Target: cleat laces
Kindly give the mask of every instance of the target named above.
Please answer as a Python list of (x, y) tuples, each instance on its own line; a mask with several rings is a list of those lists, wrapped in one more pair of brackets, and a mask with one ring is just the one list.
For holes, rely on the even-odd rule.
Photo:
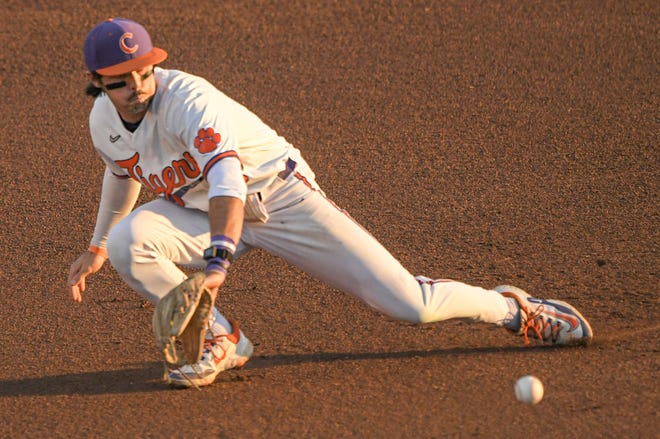
[[(219, 335), (214, 335), (214, 338), (209, 339), (205, 339), (204, 344), (204, 350), (202, 356), (204, 358), (208, 358), (207, 355), (211, 353), (213, 360), (216, 365), (226, 357), (227, 351), (222, 344), (222, 338), (226, 337), (230, 334), (223, 334)], [(214, 348), (218, 346), (222, 352), (221, 356), (217, 355)]]
[[(521, 330), (524, 338), (525, 346), (530, 344), (529, 336), (531, 335), (541, 340), (545, 340), (549, 339), (554, 344), (558, 338), (561, 331), (561, 323), (558, 321), (553, 322), (552, 318), (545, 318), (543, 314), (544, 309), (544, 305), (539, 305), (534, 311), (530, 312), (528, 308), (521, 306), (520, 308), (521, 314), (524, 314)], [(545, 336), (546, 332), (549, 336)]]

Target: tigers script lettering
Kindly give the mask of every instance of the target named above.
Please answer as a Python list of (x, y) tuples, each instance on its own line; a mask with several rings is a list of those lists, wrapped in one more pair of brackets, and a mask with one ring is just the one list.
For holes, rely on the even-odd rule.
[(169, 198), (175, 189), (186, 185), (186, 177), (190, 179), (195, 179), (201, 175), (201, 171), (197, 163), (189, 152), (184, 152), (182, 160), (173, 160), (170, 165), (163, 168), (160, 175), (155, 174), (143, 175), (142, 169), (138, 164), (140, 158), (139, 153), (135, 153), (132, 157), (124, 160), (116, 160), (115, 163), (128, 172), (129, 177), (137, 181), (155, 193)]

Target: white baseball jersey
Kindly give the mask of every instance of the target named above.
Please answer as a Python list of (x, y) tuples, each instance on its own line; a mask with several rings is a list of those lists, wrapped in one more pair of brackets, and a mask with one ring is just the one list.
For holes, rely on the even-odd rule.
[[(98, 96), (90, 114), (90, 129), (94, 146), (110, 170), (117, 176), (130, 177), (157, 194), (182, 206), (208, 211), (208, 184), (206, 177), (211, 169), (225, 158), (237, 158), (241, 161), (243, 178), (247, 185), (247, 193), (257, 192), (271, 184), (279, 173), (285, 168), (287, 159), (292, 156), (299, 156), (299, 152), (247, 108), (225, 95), (204, 79), (180, 71), (155, 68), (154, 73), (158, 86), (149, 110), (134, 133), (126, 129), (107, 95)], [(224, 187), (214, 194), (245, 198), (238, 188)]]

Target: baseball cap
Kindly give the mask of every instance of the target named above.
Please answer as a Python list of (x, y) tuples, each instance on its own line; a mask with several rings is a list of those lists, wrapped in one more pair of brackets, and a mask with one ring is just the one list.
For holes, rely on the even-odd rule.
[(143, 26), (136, 22), (125, 18), (110, 18), (95, 26), (87, 35), (84, 46), (84, 55), (87, 66), (90, 71), (95, 71), (102, 75), (111, 76), (121, 75), (140, 69), (149, 65), (157, 64), (167, 59), (167, 52), (152, 45), (151, 38)]

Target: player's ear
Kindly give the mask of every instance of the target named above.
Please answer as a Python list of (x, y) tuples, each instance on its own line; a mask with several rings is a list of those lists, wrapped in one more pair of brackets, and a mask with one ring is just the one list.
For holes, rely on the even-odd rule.
[(99, 88), (103, 88), (103, 84), (102, 86), (100, 79), (100, 76), (94, 72), (92, 72), (88, 71), (86, 75), (87, 75), (87, 79), (96, 87)]

